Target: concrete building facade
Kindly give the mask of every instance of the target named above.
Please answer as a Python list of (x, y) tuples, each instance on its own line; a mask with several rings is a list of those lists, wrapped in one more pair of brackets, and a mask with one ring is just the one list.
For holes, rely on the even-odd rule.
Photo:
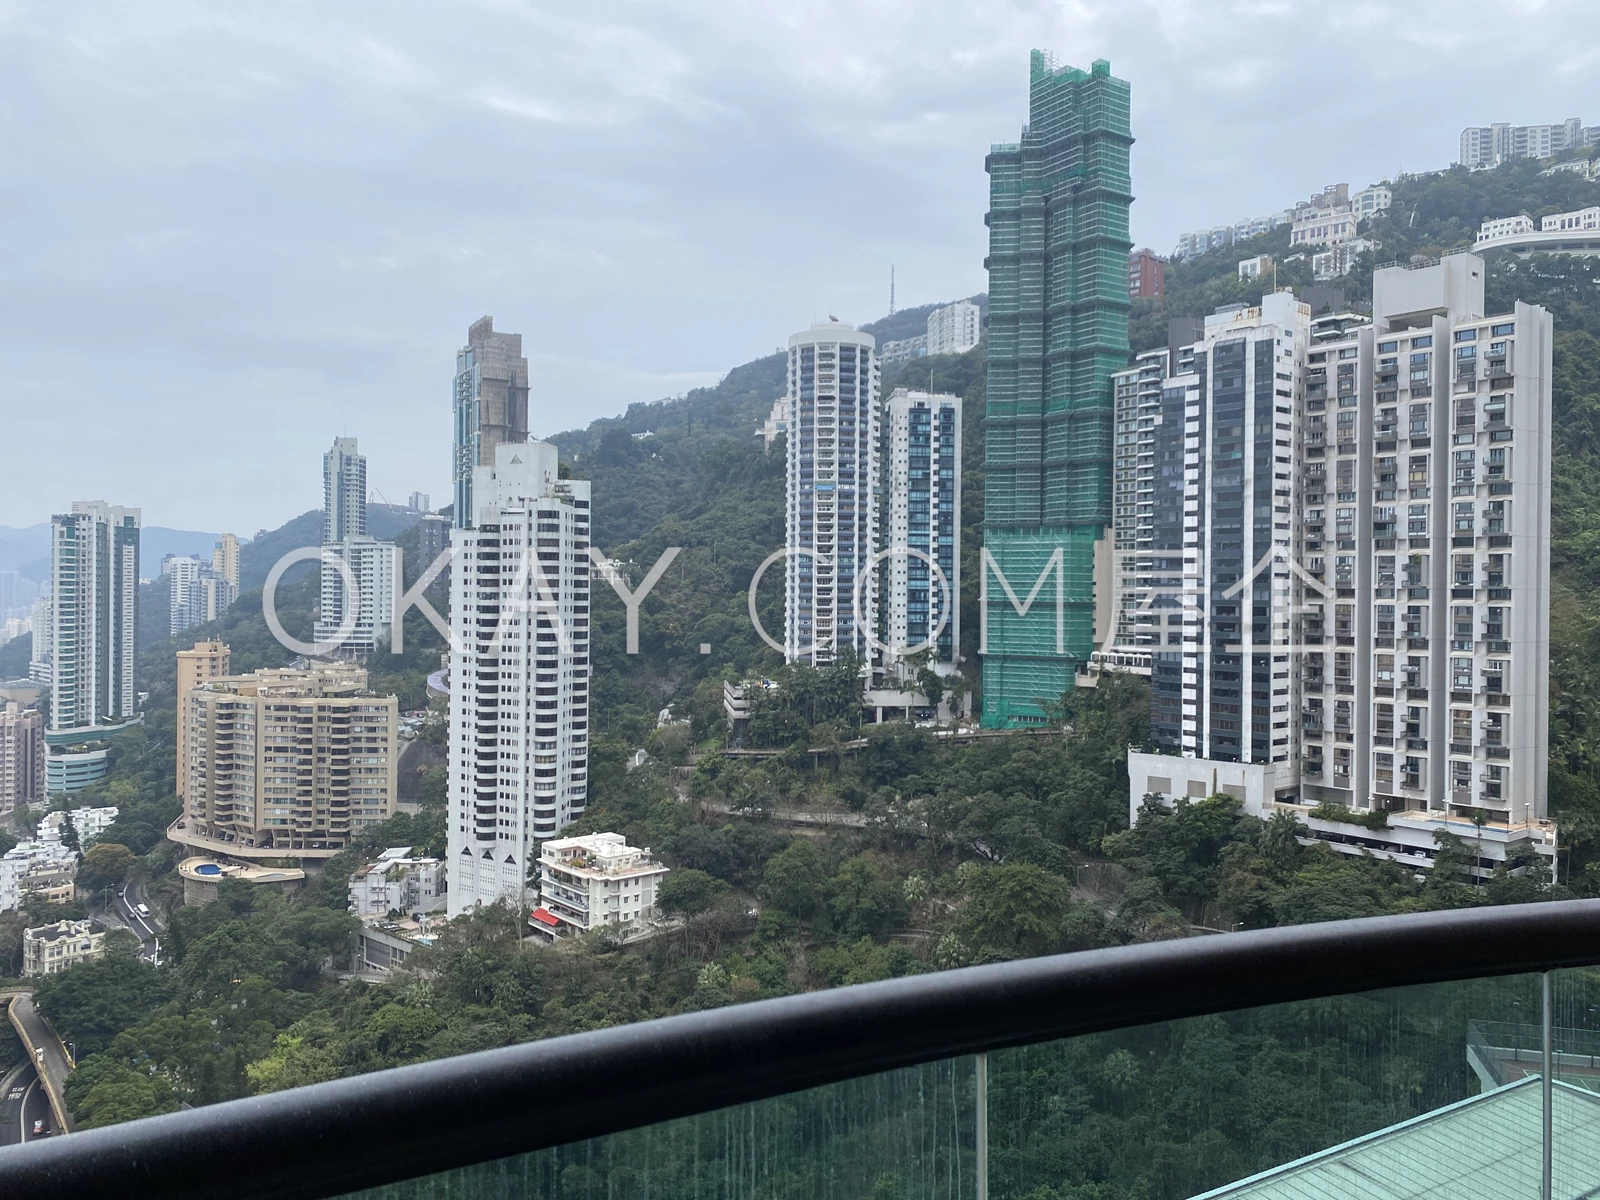
[(17, 910), (25, 898), (35, 896), (52, 903), (71, 903), (74, 897), (77, 868), (77, 854), (56, 841), (38, 839), (20, 842), (0, 857), (0, 912)]
[(1368, 220), (1392, 206), (1392, 191), (1387, 185), (1375, 184), (1361, 190), (1351, 195), (1351, 210), (1358, 220)]
[(84, 806), (73, 809), (52, 811), (44, 816), (38, 827), (38, 839), (47, 842), (61, 842), (66, 822), (70, 822), (82, 850), (86, 850), (95, 842), (101, 839), (118, 818), (120, 809), (116, 806)]
[[(187, 694), (210, 679), (230, 675), (231, 653), (227, 645), (218, 641), (196, 642), (191, 649), (177, 651), (176, 695), (179, 714), (185, 712)], [(177, 723), (175, 788), (177, 797), (184, 798), (187, 779), (189, 722), (180, 719)]]
[(1296, 214), (1291, 231), (1291, 246), (1305, 247), (1337, 245), (1355, 238), (1357, 234), (1357, 218), (1346, 204), (1339, 208), (1312, 208)]
[(262, 669), (247, 675), (210, 677), (187, 690), (178, 719), (187, 727), (181, 771), (185, 812), (168, 831), (169, 840), (209, 853), (245, 858), (327, 858), (347, 848), (356, 832), (390, 818), (395, 811), (399, 721), (397, 697), (371, 694), (365, 670), (349, 663), (318, 663), (310, 667)]
[(880, 574), (883, 666), (892, 673), (907, 652), (926, 652), (937, 669), (953, 670), (960, 643), (960, 547), (962, 403), (960, 397), (899, 388), (885, 401), (882, 422), (882, 465)]
[[(1376, 272), (1372, 321), (1346, 313), (1311, 318), (1285, 294), (1266, 297), (1260, 309), (1210, 319), (1189, 371), (1165, 379), (1149, 457), (1183, 470), (1156, 480), (1148, 594), (1135, 593), (1142, 619), (1125, 624), (1152, 656), (1152, 739), (1170, 762), (1139, 760), (1129, 802), (1134, 812), (1147, 793), (1171, 799), (1202, 783), (1217, 763), (1251, 764), (1260, 778), (1238, 781), (1262, 808), (1295, 808), (1315, 834), (1353, 852), (1372, 850), (1423, 866), (1432, 861), (1435, 831), (1450, 831), (1479, 846), (1485, 868), (1524, 849), (1552, 855), (1555, 833), (1546, 816), (1552, 319), (1544, 309), (1519, 303), (1510, 314), (1484, 314), (1484, 261), (1464, 252), (1438, 262)], [(1311, 812), (1383, 813), (1386, 829), (1373, 833)], [(1240, 389), (1254, 405), (1234, 421)]]
[(963, 300), (935, 309), (928, 317), (926, 335), (926, 353), (930, 355), (967, 353), (978, 345), (981, 338), (981, 318), (979, 306), (970, 300)]
[(140, 510), (95, 502), (75, 502), (70, 513), (52, 517), (51, 730), (91, 736), (95, 728), (120, 725), (136, 716), (136, 698), (134, 672), (139, 574)]
[(1164, 295), (1164, 262), (1153, 250), (1142, 248), (1130, 254), (1128, 272), (1130, 299), (1155, 298)]
[(361, 917), (383, 917), (392, 912), (410, 914), (434, 912), (444, 907), (446, 899), (445, 873), (443, 861), (437, 858), (414, 855), (410, 846), (385, 849), (375, 861), (359, 868), (352, 874), (349, 886), (349, 911)]
[(32, 638), (28, 676), (30, 680), (47, 685), (53, 683), (53, 650), (55, 627), (53, 601), (48, 592), (34, 601), (30, 623)]
[(324, 495), (322, 544), (329, 545), (351, 538), (367, 536), (367, 459), (359, 453), (357, 438), (335, 438), (331, 449), (324, 454)]
[(7, 702), (0, 712), (0, 817), (9, 814), (20, 806), (33, 806), (43, 803), (46, 793), (44, 719), (41, 713), (32, 709), (24, 709), (14, 702)]
[[(320, 604), (314, 635), (318, 646), (328, 646), (328, 653), (360, 657), (374, 653), (391, 634), (400, 561), (399, 549), (395, 544), (361, 536), (321, 547)], [(339, 567), (350, 573), (348, 581)]]
[(892, 366), (910, 360), (927, 356), (929, 352), (928, 334), (924, 333), (909, 338), (885, 341), (877, 349), (877, 360), (880, 367)]
[(232, 585), (236, 596), (240, 585), (240, 545), (237, 537), (231, 533), (223, 533), (219, 541), (215, 542), (211, 561), (213, 573), (219, 578), (225, 580)]
[(369, 656), (390, 633), (399, 569), (398, 549), (393, 543), (378, 541), (368, 534), (366, 459), (358, 451), (356, 438), (338, 438), (324, 458), (324, 514), (319, 591), (319, 609), (313, 637), (324, 653), (358, 657)]
[(657, 889), (670, 870), (650, 857), (650, 849), (630, 847), (621, 834), (603, 833), (544, 842), (539, 856), (539, 906), (529, 923), (553, 936), (582, 932), (604, 927), (636, 927), (652, 921), (657, 914)]
[(1248, 259), (1240, 260), (1237, 264), (1237, 279), (1259, 279), (1263, 274), (1270, 275), (1273, 271), (1274, 261), (1270, 255), (1259, 255)]
[(418, 523), (418, 570), (424, 572), (449, 547), (451, 522), (447, 518), (434, 514), (426, 514)]
[(197, 907), (213, 903), (218, 897), (218, 885), (225, 880), (231, 880), (257, 887), (265, 887), (288, 895), (298, 890), (307, 876), (301, 868), (256, 865), (215, 859), (203, 856), (184, 858), (178, 865), (178, 874), (183, 882), (184, 905)]
[[(210, 562), (193, 557), (171, 557), (163, 564), (169, 583), (169, 636), (175, 637), (196, 626), (218, 620), (237, 599), (237, 585), (216, 570), (215, 554)], [(234, 567), (237, 575), (236, 553)]]
[(1356, 268), (1359, 255), (1369, 252), (1376, 248), (1376, 243), (1360, 237), (1331, 246), (1311, 255), (1312, 276), (1315, 281), (1326, 282), (1350, 275)]
[(1540, 219), (1540, 232), (1591, 232), (1600, 231), (1600, 206), (1591, 206), (1586, 208), (1563, 213), (1548, 215)]
[(494, 468), (498, 445), (520, 444), (528, 440), (529, 373), (527, 359), (523, 356), (521, 335), (494, 331), (492, 316), (485, 316), (469, 326), (467, 344), (458, 351), (452, 390), (453, 438), (453, 521), (456, 528), (468, 528), (476, 510), (473, 494), (474, 474), (478, 468)]
[(590, 579), (590, 482), (560, 479), (557, 448), (548, 442), (497, 445), (493, 466), (477, 468), (471, 493), (477, 507), (466, 527), (456, 529), (451, 577), (451, 629), (459, 649), (451, 658), (448, 863), (450, 915), (505, 899), (520, 908), (525, 904), (537, 846), (585, 810), (588, 794)]
[(867, 638), (877, 627), (877, 584), (874, 557), (878, 548), (880, 445), (879, 371), (873, 337), (842, 322), (824, 322), (789, 337), (787, 394), (789, 411), (786, 472), (785, 661), (826, 665), (851, 651), (867, 661), (872, 653)]
[(104, 952), (104, 933), (88, 920), (63, 920), (53, 924), (26, 929), (23, 936), (23, 976), (28, 977), (56, 974), (80, 963), (102, 958)]
[(1538, 125), (1518, 126), (1507, 123), (1494, 123), (1489, 126), (1464, 128), (1460, 136), (1458, 163), (1469, 168), (1494, 168), (1511, 159), (1528, 158), (1541, 159), (1600, 142), (1600, 127), (1584, 126), (1580, 118), (1575, 117), (1556, 123)]

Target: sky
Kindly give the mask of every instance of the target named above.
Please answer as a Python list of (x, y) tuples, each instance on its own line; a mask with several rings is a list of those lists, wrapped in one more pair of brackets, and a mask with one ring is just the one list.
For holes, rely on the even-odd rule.
[(357, 436), (376, 498), (402, 504), (413, 489), (448, 500), (451, 374), (468, 324), (484, 314), (525, 337), (534, 435), (547, 435), (712, 381), (830, 313), (860, 324), (886, 314), (891, 263), (902, 308), (984, 290), (988, 144), (1016, 140), (1026, 115), (1029, 49), (1038, 46), (1081, 68), (1102, 57), (1133, 86), (1133, 238), (1166, 253), (1182, 231), (1275, 211), (1331, 182), (1365, 183), (1451, 163), (1464, 124), (1600, 121), (1592, 2), (1451, 3), (964, 0), (753, 3), (358, 0), (220, 5), (211, 0), (86, 0), (71, 4), (0, 2), (0, 525), (28, 526), (82, 498), (142, 507), (146, 524), (253, 534), (321, 504), (321, 455), (335, 436)]

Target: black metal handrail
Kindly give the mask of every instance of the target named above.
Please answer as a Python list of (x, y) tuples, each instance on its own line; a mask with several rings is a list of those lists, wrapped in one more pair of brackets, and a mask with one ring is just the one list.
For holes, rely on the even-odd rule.
[(326, 1197), (924, 1062), (1158, 1021), (1390, 987), (1600, 964), (1600, 899), (1342, 921), (1098, 950), (922, 975), (672, 1017), (419, 1064), (0, 1149), (0, 1196), (117, 1196), (122, 1200), (228, 1195), (231, 1200)]

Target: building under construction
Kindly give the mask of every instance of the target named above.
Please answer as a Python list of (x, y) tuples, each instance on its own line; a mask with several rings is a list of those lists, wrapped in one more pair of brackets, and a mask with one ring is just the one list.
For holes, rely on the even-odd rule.
[(1100, 59), (1088, 71), (1056, 66), (1043, 51), (1032, 52), (1029, 118), (1019, 143), (993, 146), (985, 164), (990, 177), (989, 330), (984, 518), (982, 724), (999, 729), (1041, 723), (1094, 649), (1095, 559), (1106, 556), (1112, 443), (1112, 374), (1128, 362), (1130, 88)]

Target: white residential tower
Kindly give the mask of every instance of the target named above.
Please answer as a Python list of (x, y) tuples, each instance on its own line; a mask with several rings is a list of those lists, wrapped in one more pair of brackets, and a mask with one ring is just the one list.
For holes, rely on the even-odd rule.
[(590, 557), (590, 483), (559, 478), (557, 448), (538, 440), (495, 447), (493, 465), (474, 471), (470, 523), (452, 534), (451, 623), (457, 646), (451, 661), (448, 865), (450, 915), (505, 899), (521, 909), (528, 901), (539, 845), (584, 811), (587, 801)]
[(878, 401), (879, 373), (873, 336), (838, 321), (819, 323), (789, 338), (787, 462), (785, 660), (825, 665), (852, 651), (866, 661), (871, 655), (866, 635), (877, 627), (877, 583), (874, 557), (878, 546), (880, 417)]

